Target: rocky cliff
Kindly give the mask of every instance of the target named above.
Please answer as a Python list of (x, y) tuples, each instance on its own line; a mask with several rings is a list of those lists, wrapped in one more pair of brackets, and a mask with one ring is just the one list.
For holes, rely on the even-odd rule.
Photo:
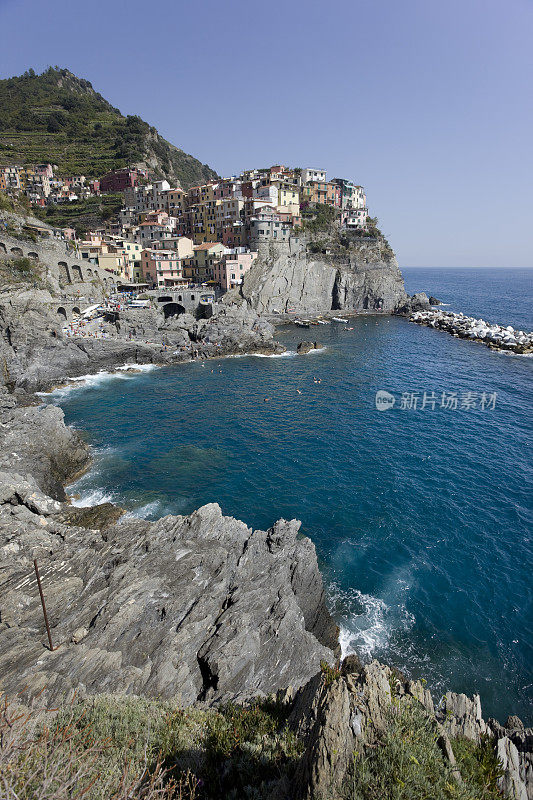
[[(312, 542), (297, 536), (299, 523), (280, 520), (267, 531), (252, 531), (243, 523), (223, 515), (216, 503), (201, 508), (189, 516), (169, 516), (152, 523), (124, 516), (117, 522), (114, 506), (75, 509), (44, 494), (30, 474), (0, 472), (0, 562), (2, 573), (0, 600), (0, 692), (25, 704), (38, 695), (40, 704), (64, 704), (67, 729), (92, 725), (126, 743), (125, 730), (139, 740), (139, 749), (162, 729), (170, 761), (182, 772), (184, 789), (203, 785), (202, 798), (253, 797), (268, 800), (371, 800), (431, 798), (435, 800), (531, 800), (533, 796), (533, 732), (512, 716), (503, 724), (483, 718), (479, 698), (447, 692), (437, 706), (422, 682), (410, 680), (394, 669), (375, 661), (363, 665), (355, 655), (337, 663), (337, 629), (324, 606), (324, 593)], [(8, 781), (19, 781), (19, 755), (12, 739), (17, 717), (0, 714), (0, 726), (8, 735), (0, 740), (0, 768), (4, 752), (12, 755)], [(54, 651), (48, 647), (32, 560), (38, 561), (46, 599)], [(46, 751), (50, 764), (62, 757), (63, 737)], [(171, 794), (143, 794), (140, 787), (128, 797), (176, 797)], [(124, 797), (103, 788), (90, 798)], [(127, 742), (115, 757), (119, 761), (126, 759)], [(76, 750), (81, 760), (92, 739)], [(45, 766), (34, 760), (39, 781)], [(99, 779), (100, 774), (85, 777), (89, 786)], [(193, 800), (197, 795), (192, 791), (177, 795)], [(137, 698), (157, 698), (157, 705)]]
[(371, 238), (351, 238), (336, 232), (325, 234), (320, 238), (306, 234), (292, 236), (287, 242), (265, 242), (258, 245), (259, 256), (251, 270), (245, 275), (240, 294), (258, 313), (293, 312), (300, 314), (325, 313), (329, 310), (403, 312), (415, 307), (427, 307), (426, 295), (411, 298), (406, 294), (403, 279), (393, 252), (384, 240)]
[[(180, 699), (186, 706), (198, 700), (213, 702), (248, 699), (291, 685), (300, 686), (319, 670), (321, 660), (333, 664), (338, 632), (325, 607), (322, 582), (311, 540), (297, 537), (299, 523), (280, 520), (267, 531), (252, 531), (243, 523), (223, 515), (216, 504), (204, 506), (188, 517), (167, 517), (151, 523), (126, 516), (106, 526), (106, 514), (74, 510), (44, 495), (29, 474), (0, 473), (0, 557), (2, 565), (2, 590), (0, 602), (0, 689), (12, 695), (23, 689), (27, 699), (45, 688), (46, 700), (55, 703), (73, 696), (112, 692)], [(48, 651), (32, 562), (35, 557), (39, 562), (55, 649)]]
[[(79, 434), (65, 426), (61, 409), (35, 406), (29, 393), (77, 375), (130, 362), (167, 363), (187, 358), (276, 349), (271, 327), (243, 302), (223, 307), (208, 321), (185, 314), (167, 319), (157, 308), (125, 311), (103, 323), (108, 339), (63, 338), (48, 290), (8, 285), (0, 292), (0, 692), (26, 703), (40, 693), (41, 701), (55, 704), (81, 697), (80, 719), (93, 708), (95, 695), (111, 694), (119, 716), (109, 722), (111, 732), (133, 723), (124, 699), (157, 698), (156, 704), (168, 700), (159, 726), (165, 730), (203, 713), (203, 728), (195, 721), (195, 740), (183, 753), (173, 739), (171, 758), (183, 771), (193, 769), (206, 782), (201, 796), (304, 800), (423, 798), (470, 800), (533, 800), (533, 732), (512, 716), (503, 724), (482, 718), (480, 700), (448, 692), (437, 706), (424, 686), (377, 662), (364, 665), (353, 655), (338, 666), (338, 631), (327, 610), (313, 542), (298, 535), (299, 522), (279, 520), (268, 531), (253, 531), (242, 522), (223, 515), (216, 503), (202, 507), (189, 516), (169, 516), (152, 523), (131, 517), (110, 504), (80, 510), (66, 502), (63, 484), (88, 465), (89, 451)], [(399, 308), (406, 298), (393, 256), (364, 241), (353, 247), (348, 267), (326, 253), (273, 251), (271, 268), (245, 282), (244, 296), (257, 279), (255, 308), (277, 309), (282, 287), (302, 311), (324, 311), (325, 298), (350, 310), (371, 310), (379, 299), (384, 311)], [(10, 749), (13, 725), (0, 709), (0, 774), (4, 758), (9, 765), (9, 779), (26, 781), (24, 762), (17, 773), (21, 748)], [(32, 560), (39, 562), (55, 649), (49, 650)], [(146, 760), (138, 775), (140, 790), (127, 796), (149, 798), (143, 787), (144, 771), (154, 766)], [(270, 721), (257, 711), (256, 696), (265, 697)], [(10, 796), (51, 797), (40, 791), (45, 780), (31, 793)], [(208, 712), (231, 700), (245, 705)], [(106, 790), (89, 798), (125, 797)], [(134, 732), (141, 742), (148, 731), (142, 727)], [(223, 743), (216, 738), (221, 725), (226, 725)], [(257, 788), (265, 770), (269, 780)], [(193, 706), (190, 718), (182, 709)]]

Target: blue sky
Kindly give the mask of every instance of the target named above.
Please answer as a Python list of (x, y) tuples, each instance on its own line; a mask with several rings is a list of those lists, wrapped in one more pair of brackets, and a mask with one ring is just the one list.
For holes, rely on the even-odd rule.
[(250, 0), (160, 0), (156, 3), (112, 0), (0, 0), (0, 78), (57, 64), (85, 78), (123, 113), (139, 114), (170, 140), (225, 175), (273, 163), (326, 168), (330, 177), (349, 177), (366, 186), (369, 206), (405, 266), (533, 266), (533, 182), (532, 167), (533, 3), (529, 0), (328, 0), (271, 0), (263, 4)]

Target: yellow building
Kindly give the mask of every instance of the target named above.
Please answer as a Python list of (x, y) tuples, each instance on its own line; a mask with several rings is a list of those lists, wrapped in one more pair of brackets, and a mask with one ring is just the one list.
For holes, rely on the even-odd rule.
[(125, 262), (125, 256), (120, 252), (107, 252), (105, 253), (100, 253), (98, 257), (98, 266), (102, 269), (109, 271), (126, 279), (133, 277), (128, 274), (127, 265)]
[(202, 283), (214, 280), (215, 266), (220, 261), (225, 250), (224, 245), (218, 242), (206, 242), (194, 246), (194, 252), (192, 257), (184, 260), (183, 265), (183, 276), (194, 283)]
[[(217, 241), (217, 208), (220, 202), (214, 199), (200, 202), (189, 208), (189, 217), (190, 227), (193, 237), (194, 243), (198, 244)], [(198, 187), (201, 189), (205, 187)]]
[(187, 192), (178, 188), (171, 188), (166, 192), (167, 204), (167, 209), (170, 216), (180, 217), (184, 214), (188, 207), (188, 201)]
[(286, 206), (299, 204), (299, 192), (298, 187), (294, 184), (282, 182), (276, 183), (276, 182), (272, 184), (278, 187), (278, 206)]

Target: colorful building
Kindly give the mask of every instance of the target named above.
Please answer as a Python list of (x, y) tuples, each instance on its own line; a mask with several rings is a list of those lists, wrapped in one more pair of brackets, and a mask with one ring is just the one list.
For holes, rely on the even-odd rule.
[(127, 168), (119, 170), (111, 171), (100, 178), (100, 192), (121, 192), (129, 188), (136, 186), (138, 179), (138, 173), (136, 169)]
[(206, 242), (194, 246), (193, 257), (184, 260), (183, 275), (187, 278), (196, 283), (202, 283), (214, 280), (214, 275), (215, 267), (221, 259), (225, 251), (224, 244), (217, 242)]
[(366, 209), (366, 196), (363, 187), (355, 184), (353, 182), (340, 178), (336, 178), (331, 181), (340, 187), (341, 191), (341, 209)]
[(183, 262), (176, 251), (170, 250), (159, 250), (148, 248), (142, 250), (141, 257), (141, 267), (142, 279), (146, 282), (154, 286), (165, 286), (169, 287), (183, 283)]
[(226, 249), (221, 259), (214, 264), (213, 269), (213, 277), (223, 291), (227, 291), (235, 286), (242, 284), (243, 276), (248, 272), (258, 255), (258, 252), (252, 252), (241, 247), (230, 249)]

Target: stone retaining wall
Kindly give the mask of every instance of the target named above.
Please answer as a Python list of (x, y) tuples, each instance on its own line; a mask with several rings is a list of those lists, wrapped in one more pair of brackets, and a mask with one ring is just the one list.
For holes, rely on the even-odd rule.
[(107, 290), (111, 290), (116, 281), (115, 276), (108, 272), (94, 265), (75, 258), (65, 242), (58, 240), (46, 240), (35, 242), (29, 239), (18, 239), (0, 231), (0, 257), (17, 258), (27, 257), (39, 261), (48, 267), (51, 273), (51, 277), (57, 281), (60, 287), (64, 288), (86, 284), (91, 284), (95, 281), (103, 285)]

